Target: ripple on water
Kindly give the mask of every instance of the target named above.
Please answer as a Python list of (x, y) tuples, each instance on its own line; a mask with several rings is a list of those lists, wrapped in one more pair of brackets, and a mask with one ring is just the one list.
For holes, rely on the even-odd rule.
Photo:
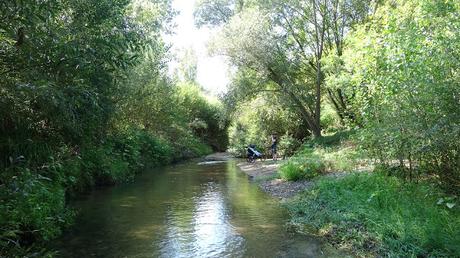
[(139, 177), (135, 183), (94, 192), (88, 199), (74, 205), (80, 210), (75, 226), (57, 242), (57, 247), (61, 252), (62, 257), (317, 257), (321, 255), (320, 245), (314, 238), (289, 234), (284, 227), (287, 217), (286, 211), (275, 201), (259, 190), (256, 185), (250, 183), (244, 174), (237, 169), (233, 162), (201, 165), (187, 163), (147, 172)]

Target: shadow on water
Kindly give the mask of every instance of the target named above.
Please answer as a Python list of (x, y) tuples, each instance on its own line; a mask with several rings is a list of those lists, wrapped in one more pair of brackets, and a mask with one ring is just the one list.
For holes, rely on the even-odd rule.
[(259, 190), (256, 185), (249, 183), (245, 175), (239, 171), (234, 162), (201, 165), (189, 163), (148, 171), (137, 178), (135, 183), (96, 191), (83, 200), (77, 202), (73, 205), (79, 211), (75, 225), (58, 240), (55, 247), (61, 257), (314, 257), (323, 256), (320, 243), (316, 238), (286, 232), (284, 226), (288, 217), (285, 210), (274, 200)]

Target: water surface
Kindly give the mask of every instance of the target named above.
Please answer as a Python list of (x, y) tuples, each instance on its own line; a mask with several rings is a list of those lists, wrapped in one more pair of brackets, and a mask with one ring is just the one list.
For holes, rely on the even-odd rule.
[(74, 205), (78, 212), (75, 225), (55, 243), (61, 257), (317, 257), (323, 255), (319, 241), (312, 237), (287, 232), (285, 226), (288, 217), (285, 210), (278, 202), (264, 193), (254, 184), (250, 183), (245, 175), (235, 165), (233, 161), (224, 163), (204, 164), (186, 163), (170, 167), (152, 169), (139, 176), (134, 183), (96, 191)]

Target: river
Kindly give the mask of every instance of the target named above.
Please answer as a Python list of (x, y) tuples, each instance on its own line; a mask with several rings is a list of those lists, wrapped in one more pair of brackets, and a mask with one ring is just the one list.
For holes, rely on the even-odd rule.
[(245, 174), (238, 169), (234, 160), (222, 163), (208, 164), (198, 164), (189, 162), (167, 167), (151, 169), (139, 175), (133, 183), (98, 190), (71, 204), (78, 212), (74, 225), (64, 233), (62, 237), (55, 242), (54, 248), (58, 250), (58, 257), (315, 257), (324, 256), (320, 242), (313, 237), (288, 232), (285, 227), (288, 217), (286, 211), (278, 202), (261, 191), (256, 184), (249, 182)]

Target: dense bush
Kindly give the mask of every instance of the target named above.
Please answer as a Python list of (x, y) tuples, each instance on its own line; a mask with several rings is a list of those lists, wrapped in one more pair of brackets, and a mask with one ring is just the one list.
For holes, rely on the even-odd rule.
[(295, 152), (301, 145), (301, 141), (295, 138), (287, 132), (279, 138), (278, 151), (278, 156), (285, 158), (288, 157), (292, 156)]
[(290, 158), (289, 160), (280, 167), (279, 172), (280, 177), (286, 180), (294, 181), (302, 179), (311, 179), (319, 175), (325, 171), (325, 167), (324, 162), (319, 155), (317, 155), (312, 152), (301, 157), (299, 156)]
[(293, 156), (280, 167), (280, 176), (287, 180), (311, 179), (325, 172), (347, 172), (356, 170), (358, 165), (362, 163), (366, 163), (363, 153), (357, 150), (353, 140), (349, 139), (353, 132), (347, 131), (343, 131), (331, 135), (306, 141)]
[(207, 96), (205, 96), (200, 86), (193, 82), (179, 84), (177, 103), (180, 107), (187, 120), (186, 120), (194, 135), (198, 137), (204, 143), (211, 147), (213, 151), (226, 151), (228, 143), (228, 136), (227, 129), (229, 125), (229, 121), (226, 114), (223, 106), (218, 99)]
[[(210, 144), (217, 149), (225, 149), (226, 123), (221, 109), (200, 95), (200, 103), (191, 103), (184, 109), (179, 101), (182, 95), (175, 82), (167, 78), (165, 64), (167, 48), (159, 35), (168, 29), (172, 13), (169, 0), (153, 1), (104, 0), (100, 1), (9, 1), (0, 3), (0, 239), (0, 256), (26, 255), (39, 249), (38, 245), (59, 235), (61, 228), (71, 222), (72, 212), (66, 206), (66, 198), (100, 185), (110, 185), (132, 180), (137, 172), (148, 166), (157, 166), (211, 152)], [(189, 109), (201, 111), (197, 116), (207, 122), (209, 130), (203, 135), (190, 125)], [(218, 137), (219, 145), (210, 137)]]
[(381, 163), (389, 166), (398, 163), (407, 178), (412, 178), (421, 173), (435, 173), (449, 191), (457, 192), (460, 187), (460, 111), (459, 107), (460, 91), (459, 77), (460, 57), (460, 36), (458, 32), (460, 28), (460, 5), (459, 1), (410, 0), (412, 1), (392, 1), (381, 7), (367, 24), (359, 27), (349, 35), (347, 47), (343, 56), (343, 70), (336, 75), (328, 78), (329, 82), (341, 85), (343, 91), (353, 98), (352, 105), (357, 115), (356, 119), (361, 128), (361, 145), (367, 149), (369, 154)]
[(229, 150), (234, 153), (240, 155), (245, 155), (245, 149), (250, 144), (255, 144), (261, 152), (268, 154), (270, 150), (272, 134), (277, 134), (279, 138), (279, 154), (282, 156), (290, 156), (299, 147), (301, 142), (306, 136), (306, 132), (300, 119), (297, 114), (276, 102), (273, 96), (268, 96), (260, 95), (254, 99), (239, 103), (233, 112), (234, 119), (228, 130), (229, 144)]
[(58, 177), (48, 177), (41, 174), (46, 171), (32, 171), (28, 168), (21, 166), (13, 166), (3, 171), (0, 178), (2, 184), (0, 188), (0, 239), (0, 255), (4, 255), (8, 256), (8, 250), (30, 245), (36, 242), (45, 241), (49, 240), (59, 235), (62, 227), (71, 222), (72, 212), (65, 207), (65, 190)]

